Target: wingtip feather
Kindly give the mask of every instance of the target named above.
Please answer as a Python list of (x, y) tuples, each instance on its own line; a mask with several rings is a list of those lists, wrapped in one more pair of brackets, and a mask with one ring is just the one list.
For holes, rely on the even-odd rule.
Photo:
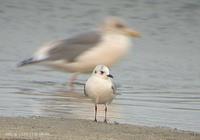
[(37, 62), (35, 61), (34, 60), (31, 56), (31, 58), (26, 59), (17, 64), (17, 67), (20, 67), (31, 64)]

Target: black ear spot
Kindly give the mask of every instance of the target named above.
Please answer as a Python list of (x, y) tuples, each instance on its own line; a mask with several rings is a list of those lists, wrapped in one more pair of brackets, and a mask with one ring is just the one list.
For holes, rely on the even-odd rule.
[(94, 73), (96, 74), (97, 73), (96, 69)]

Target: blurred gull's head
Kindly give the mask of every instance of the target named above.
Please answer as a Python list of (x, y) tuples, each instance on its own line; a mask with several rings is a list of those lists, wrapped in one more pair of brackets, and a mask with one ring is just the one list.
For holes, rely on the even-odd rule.
[(140, 37), (140, 33), (136, 31), (135, 30), (128, 27), (123, 21), (118, 18), (114, 17), (109, 17), (108, 19), (107, 17), (102, 26), (102, 31), (106, 33), (112, 33), (124, 35), (130, 37)]

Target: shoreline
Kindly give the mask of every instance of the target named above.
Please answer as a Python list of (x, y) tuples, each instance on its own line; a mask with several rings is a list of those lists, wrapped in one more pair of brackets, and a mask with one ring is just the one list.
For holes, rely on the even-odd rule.
[(56, 139), (62, 140), (66, 139), (75, 140), (80, 140), (84, 139), (89, 140), (95, 139), (96, 140), (100, 139), (115, 140), (130, 140), (134, 139), (145, 140), (164, 140), (168, 139), (179, 140), (196, 140), (200, 139), (200, 133), (175, 129), (159, 127), (154, 127), (142, 126), (126, 124), (109, 124), (111, 123), (106, 124), (102, 122), (97, 123), (90, 120), (72, 119), (64, 118), (42, 117), (0, 117), (0, 140), (6, 139), (7, 140), (11, 140), (18, 139), (16, 140), (37, 139), (51, 140)]

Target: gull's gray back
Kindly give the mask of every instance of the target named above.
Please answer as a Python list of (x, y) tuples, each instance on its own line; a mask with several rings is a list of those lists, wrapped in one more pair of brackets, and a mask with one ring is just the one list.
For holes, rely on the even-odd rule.
[(65, 59), (69, 62), (73, 62), (75, 58), (81, 54), (82, 53), (92, 48), (101, 41), (101, 36), (99, 32), (95, 31), (91, 32), (89, 32), (75, 36), (71, 38), (63, 40), (60, 40), (56, 42), (54, 42), (55, 44), (48, 52), (49, 57), (48, 58), (47, 60), (56, 60)]

